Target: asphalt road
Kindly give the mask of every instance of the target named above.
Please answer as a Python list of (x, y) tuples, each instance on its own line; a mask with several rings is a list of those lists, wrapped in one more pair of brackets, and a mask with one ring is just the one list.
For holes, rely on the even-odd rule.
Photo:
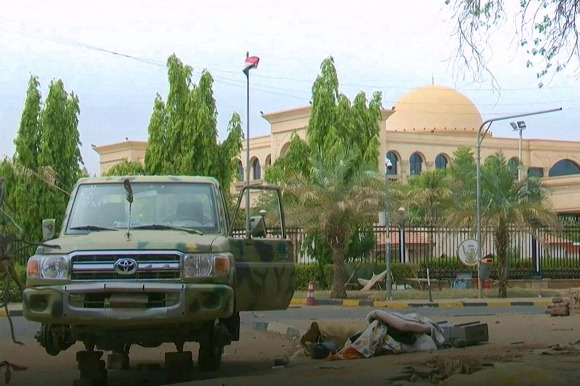
[[(193, 376), (196, 380), (236, 377), (251, 377), (271, 372), (275, 359), (289, 355), (297, 350), (296, 342), (285, 336), (254, 330), (253, 326), (255, 321), (283, 323), (305, 331), (313, 320), (331, 319), (338, 320), (357, 320), (364, 321), (366, 315), (374, 308), (368, 307), (309, 306), (293, 306), (285, 311), (278, 311), (245, 313), (241, 314), (242, 324), (241, 340), (227, 347), (224, 356), (224, 367), (215, 373), (198, 373)], [(79, 377), (74, 354), (83, 349), (82, 344), (78, 343), (66, 351), (54, 357), (47, 355), (33, 337), (38, 329), (39, 324), (26, 321), (23, 317), (13, 317), (17, 339), (25, 343), (23, 347), (12, 343), (7, 317), (0, 317), (0, 360), (6, 360), (29, 367), (27, 371), (13, 373), (11, 385), (70, 385)], [(162, 369), (164, 353), (174, 351), (174, 345), (167, 344), (157, 348), (144, 348), (136, 347), (131, 350), (132, 371), (109, 371), (109, 385), (131, 386), (136, 385), (157, 385), (168, 384), (167, 375)], [(486, 315), (529, 314), (540, 314), (545, 312), (545, 307), (523, 306), (510, 307), (474, 307), (440, 308), (423, 307), (395, 310), (402, 313), (416, 312), (433, 320), (439, 321), (458, 316), (473, 316), (475, 320)], [(188, 344), (185, 349), (193, 351), (194, 361), (197, 355), (197, 344)]]

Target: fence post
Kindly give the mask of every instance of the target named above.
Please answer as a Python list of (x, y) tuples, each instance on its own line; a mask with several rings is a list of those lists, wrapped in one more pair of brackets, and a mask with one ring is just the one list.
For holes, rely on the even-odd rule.
[(539, 243), (535, 236), (533, 235), (532, 234), (531, 239), (532, 265), (533, 263), (534, 271), (533, 277), (537, 278), (542, 278), (541, 265), (541, 257), (539, 253)]
[(405, 230), (403, 226), (398, 226), (399, 240), (399, 259), (400, 263), (406, 263), (406, 253), (405, 234)]

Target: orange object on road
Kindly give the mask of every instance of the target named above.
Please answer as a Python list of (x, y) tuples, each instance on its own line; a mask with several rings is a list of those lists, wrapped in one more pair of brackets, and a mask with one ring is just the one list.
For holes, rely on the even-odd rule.
[(309, 305), (315, 305), (314, 290), (313, 280), (309, 280), (308, 284), (307, 295), (306, 304)]

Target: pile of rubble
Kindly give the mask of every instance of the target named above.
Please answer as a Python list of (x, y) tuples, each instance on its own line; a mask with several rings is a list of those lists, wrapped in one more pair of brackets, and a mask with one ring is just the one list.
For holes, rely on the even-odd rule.
[(552, 305), (548, 305), (547, 308), (546, 313), (552, 316), (570, 316), (570, 306), (571, 302), (570, 298), (554, 297), (552, 299)]

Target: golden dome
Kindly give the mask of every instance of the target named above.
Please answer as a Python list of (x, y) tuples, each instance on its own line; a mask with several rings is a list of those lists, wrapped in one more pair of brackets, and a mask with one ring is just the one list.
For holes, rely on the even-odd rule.
[(471, 100), (461, 93), (451, 88), (437, 85), (429, 85), (411, 90), (400, 98), (394, 106), (395, 112), (385, 122), (387, 131), (426, 132), (432, 133), (443, 132), (472, 132), (477, 130), (483, 121), (480, 113)]

